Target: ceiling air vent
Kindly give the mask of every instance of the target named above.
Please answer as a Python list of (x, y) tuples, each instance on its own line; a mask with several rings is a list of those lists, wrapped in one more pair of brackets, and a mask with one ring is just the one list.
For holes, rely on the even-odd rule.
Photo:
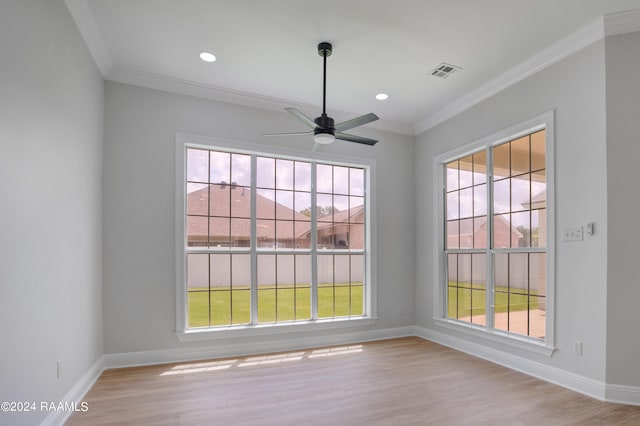
[(445, 63), (442, 63), (428, 73), (432, 76), (443, 78), (448, 78), (452, 74), (462, 69), (462, 68), (457, 66)]

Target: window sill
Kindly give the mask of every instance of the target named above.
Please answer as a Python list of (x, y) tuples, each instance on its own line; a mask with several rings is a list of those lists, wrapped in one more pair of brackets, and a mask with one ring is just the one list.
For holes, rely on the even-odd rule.
[(557, 348), (551, 346), (540, 340), (506, 333), (496, 330), (488, 330), (481, 327), (468, 324), (453, 320), (441, 318), (433, 318), (436, 325), (477, 337), (490, 342), (498, 343), (515, 348), (544, 356), (551, 357)]
[(210, 340), (234, 337), (246, 337), (272, 335), (279, 334), (297, 332), (303, 332), (360, 326), (372, 325), (376, 323), (377, 318), (373, 317), (361, 317), (357, 318), (343, 318), (309, 321), (291, 322), (276, 324), (253, 325), (226, 327), (195, 329), (187, 330), (175, 333), (179, 341), (184, 342)]

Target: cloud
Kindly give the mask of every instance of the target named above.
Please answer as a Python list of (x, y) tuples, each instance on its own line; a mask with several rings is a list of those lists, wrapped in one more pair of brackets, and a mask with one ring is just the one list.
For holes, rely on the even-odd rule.
[[(311, 178), (312, 162), (300, 161), (257, 156), (256, 179), (257, 187), (269, 189), (264, 191), (257, 191), (262, 195), (290, 208), (300, 211), (310, 207)], [(187, 192), (192, 192), (203, 188), (205, 183), (235, 183), (240, 186), (251, 187), (251, 155), (240, 154), (189, 148), (187, 152)], [(341, 211), (364, 204), (364, 169), (326, 164), (317, 164), (316, 171), (318, 197), (317, 201), (319, 206), (333, 206)]]

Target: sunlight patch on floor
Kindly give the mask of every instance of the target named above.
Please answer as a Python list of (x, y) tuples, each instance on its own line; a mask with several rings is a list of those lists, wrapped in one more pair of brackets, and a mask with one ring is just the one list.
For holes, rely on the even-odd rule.
[(186, 363), (180, 364), (173, 366), (168, 370), (161, 373), (160, 376), (170, 376), (199, 373), (204, 373), (223, 370), (240, 367), (248, 367), (264, 365), (277, 364), (299, 361), (306, 359), (310, 359), (344, 355), (351, 355), (363, 352), (363, 345), (350, 345), (348, 346), (343, 346), (317, 349), (308, 351), (302, 351), (274, 354), (255, 356), (251, 356), (243, 358), (227, 359), (216, 361), (209, 361)]

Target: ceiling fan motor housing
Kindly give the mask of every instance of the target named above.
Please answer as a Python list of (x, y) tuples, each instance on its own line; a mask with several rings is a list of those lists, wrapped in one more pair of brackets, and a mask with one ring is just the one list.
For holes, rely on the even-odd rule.
[(316, 118), (314, 121), (317, 125), (316, 130), (315, 128), (316, 133), (331, 133), (333, 134), (335, 130), (334, 125), (334, 120), (330, 117), (325, 114), (320, 115), (322, 116)]

